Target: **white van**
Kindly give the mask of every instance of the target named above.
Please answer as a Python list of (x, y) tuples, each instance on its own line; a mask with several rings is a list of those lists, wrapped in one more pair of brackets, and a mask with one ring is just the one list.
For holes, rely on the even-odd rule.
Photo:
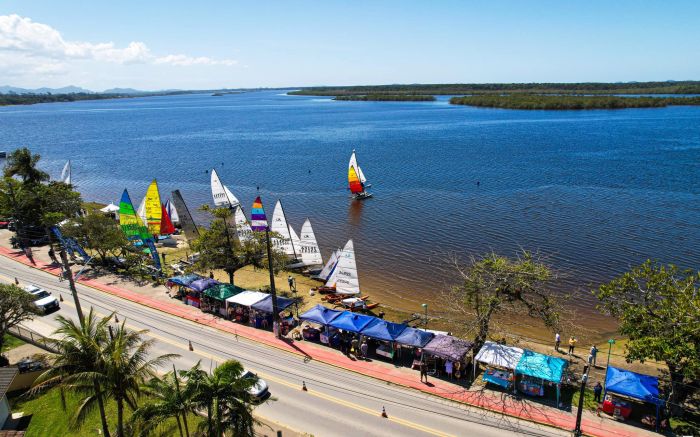
[(60, 309), (59, 300), (55, 297), (49, 292), (37, 286), (32, 284), (25, 287), (25, 290), (29, 293), (33, 295), (35, 299), (33, 303), (37, 309), (45, 314), (51, 311)]

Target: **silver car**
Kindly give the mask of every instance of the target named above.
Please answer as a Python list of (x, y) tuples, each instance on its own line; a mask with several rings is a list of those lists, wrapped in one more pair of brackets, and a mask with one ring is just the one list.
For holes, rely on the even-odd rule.
[(253, 386), (248, 389), (248, 392), (254, 400), (259, 401), (264, 399), (268, 393), (268, 386), (266, 382), (262, 379), (257, 377), (257, 375), (250, 371), (245, 370), (242, 376), (244, 378), (250, 378), (252, 379), (257, 378), (256, 382)]
[(44, 289), (32, 284), (25, 287), (24, 289), (33, 296), (35, 300), (34, 300), (33, 304), (37, 309), (45, 314), (51, 311), (60, 309), (59, 300), (55, 297), (49, 292)]

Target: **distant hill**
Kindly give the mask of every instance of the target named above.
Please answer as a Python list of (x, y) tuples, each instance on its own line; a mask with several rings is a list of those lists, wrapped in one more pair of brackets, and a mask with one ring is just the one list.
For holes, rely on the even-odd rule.
[(109, 94), (134, 95), (150, 93), (149, 91), (137, 90), (138, 89), (128, 88), (113, 88), (102, 91), (103, 94)]
[(63, 94), (86, 93), (94, 93), (93, 91), (85, 89), (80, 87), (74, 86), (68, 86), (60, 88), (51, 88), (45, 87), (34, 89), (29, 89), (17, 87), (9, 86), (0, 86), (0, 93), (7, 94), (7, 93), (24, 94)]

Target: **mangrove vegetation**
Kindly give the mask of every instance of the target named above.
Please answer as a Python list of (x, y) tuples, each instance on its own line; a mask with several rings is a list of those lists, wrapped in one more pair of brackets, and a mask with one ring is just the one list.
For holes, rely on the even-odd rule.
[(608, 96), (583, 96), (561, 95), (521, 94), (493, 95), (475, 95), (450, 98), (450, 104), (509, 109), (540, 110), (572, 110), (640, 108), (665, 107), (671, 105), (700, 105), (700, 97), (630, 97)]
[(332, 100), (353, 101), (436, 101), (435, 97), (431, 95), (396, 94), (369, 94), (367, 95), (343, 95), (337, 96)]

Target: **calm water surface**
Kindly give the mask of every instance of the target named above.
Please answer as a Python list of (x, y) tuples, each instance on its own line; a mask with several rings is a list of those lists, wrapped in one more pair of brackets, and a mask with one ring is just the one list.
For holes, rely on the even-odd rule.
[[(449, 106), (444, 96), (436, 102), (335, 102), (325, 98), (286, 96), (277, 91), (222, 96), (190, 95), (0, 108), (0, 151), (27, 145), (41, 154), (46, 168), (57, 177), (65, 160), (72, 159), (74, 180), (85, 199), (115, 203), (126, 186), (137, 204), (151, 179), (158, 178), (163, 196), (178, 187), (192, 209), (211, 200), (207, 170), (213, 167), (249, 210), (258, 186), (269, 215), (277, 197), (283, 200), (289, 221), (298, 230), (306, 216), (311, 217), (324, 257), (351, 237), (355, 240), (361, 284), (370, 293), (414, 308), (454, 278), (443, 262), (450, 253), (477, 254), (492, 250), (513, 256), (520, 248), (539, 252), (563, 274), (562, 289), (581, 290), (576, 300), (582, 309), (591, 308), (590, 284), (596, 284), (650, 257), (698, 269), (700, 262), (700, 107), (580, 111), (521, 111)], [(360, 164), (373, 186), (374, 198), (361, 203), (351, 201), (346, 188), (347, 159), (355, 147)]]

